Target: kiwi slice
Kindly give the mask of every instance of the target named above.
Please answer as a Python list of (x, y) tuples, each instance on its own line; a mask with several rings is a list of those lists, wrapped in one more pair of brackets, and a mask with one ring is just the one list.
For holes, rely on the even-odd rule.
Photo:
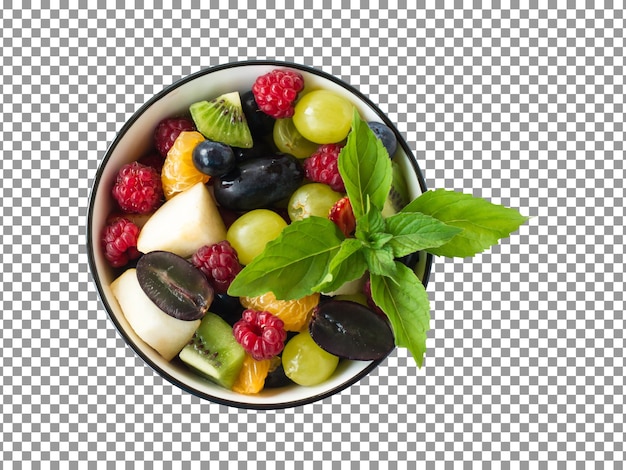
[(383, 216), (387, 217), (397, 213), (410, 202), (408, 188), (400, 167), (395, 161), (391, 161), (392, 169), (392, 182), (391, 189), (388, 196), (382, 211)]
[(251, 148), (253, 144), (252, 136), (244, 114), (239, 93), (235, 91), (230, 93), (224, 94), (210, 101), (202, 101), (194, 103), (190, 106), (190, 112), (197, 129), (202, 135), (208, 139), (228, 145), (243, 148)]
[(183, 348), (179, 355), (180, 359), (190, 367), (209, 379), (226, 388), (231, 389), (241, 370), (245, 356), (245, 352), (243, 348), (235, 339), (228, 323), (216, 314), (210, 312), (205, 315), (191, 342)]

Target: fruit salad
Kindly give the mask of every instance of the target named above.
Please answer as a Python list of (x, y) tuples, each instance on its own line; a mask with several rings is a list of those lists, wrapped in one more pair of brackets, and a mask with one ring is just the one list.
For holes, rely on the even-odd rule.
[(471, 256), (513, 232), (526, 219), (513, 210), (452, 191), (430, 191), (411, 201), (400, 166), (393, 160), (399, 146), (394, 132), (382, 122), (364, 122), (352, 102), (329, 89), (307, 90), (303, 75), (292, 69), (277, 69), (258, 77), (250, 90), (236, 90), (217, 96), (198, 97), (185, 114), (166, 117), (154, 129), (151, 152), (120, 168), (110, 191), (114, 206), (101, 236), (101, 250), (116, 274), (110, 287), (127, 321), (138, 336), (168, 361), (177, 361), (208, 380), (241, 394), (257, 394), (265, 388), (318, 385), (332, 377), (341, 361), (369, 361), (384, 359), (396, 346), (409, 348), (418, 366), (422, 365), (430, 316), (427, 294), (414, 269), (421, 252), (445, 256)]

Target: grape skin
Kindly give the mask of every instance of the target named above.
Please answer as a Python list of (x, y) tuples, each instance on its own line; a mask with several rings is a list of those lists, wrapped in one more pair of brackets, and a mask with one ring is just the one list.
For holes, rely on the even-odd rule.
[(302, 136), (312, 142), (320, 144), (338, 143), (346, 138), (351, 128), (354, 106), (348, 100), (337, 94), (327, 90), (315, 90), (303, 96), (296, 105), (293, 120), (295, 127)]
[(246, 265), (262, 252), (268, 242), (276, 238), (287, 224), (283, 218), (275, 212), (265, 209), (256, 209), (244, 214), (236, 220), (227, 231), (227, 239), (237, 252), (240, 263)]

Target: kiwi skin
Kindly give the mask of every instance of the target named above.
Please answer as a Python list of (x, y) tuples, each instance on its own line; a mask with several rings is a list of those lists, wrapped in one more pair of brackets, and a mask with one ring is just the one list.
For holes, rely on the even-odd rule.
[(198, 131), (208, 139), (235, 147), (246, 148), (252, 148), (253, 144), (253, 139), (244, 113), (242, 107), (240, 96), (238, 92), (231, 92), (220, 96), (210, 101), (200, 101), (192, 104), (189, 109), (191, 116)]

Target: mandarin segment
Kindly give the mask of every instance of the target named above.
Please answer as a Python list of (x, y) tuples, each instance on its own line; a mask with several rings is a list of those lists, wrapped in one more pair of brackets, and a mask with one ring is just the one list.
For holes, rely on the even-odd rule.
[(264, 387), (265, 380), (269, 372), (271, 363), (271, 359), (255, 360), (251, 355), (246, 353), (240, 373), (232, 388), (234, 392), (245, 394), (258, 394)]
[(183, 131), (179, 135), (170, 149), (164, 162), (161, 174), (161, 178), (164, 195), (168, 200), (177, 194), (186, 190), (200, 182), (207, 183), (211, 177), (197, 170), (193, 162), (193, 151), (197, 144), (206, 140), (201, 133), (194, 131)]
[(320, 293), (315, 293), (296, 300), (278, 300), (271, 291), (258, 297), (241, 297), (240, 302), (244, 307), (261, 311), (267, 311), (273, 314), (282, 320), (286, 331), (298, 332), (306, 328), (310, 320), (313, 309), (318, 305), (320, 298)]

